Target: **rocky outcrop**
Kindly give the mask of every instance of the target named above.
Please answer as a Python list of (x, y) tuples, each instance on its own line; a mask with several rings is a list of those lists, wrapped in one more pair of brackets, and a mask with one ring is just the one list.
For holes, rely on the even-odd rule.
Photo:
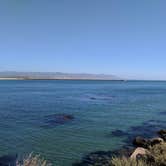
[(144, 155), (148, 154), (148, 153), (147, 149), (141, 147), (137, 147), (139, 148), (136, 148), (132, 155), (129, 157), (132, 159), (137, 159), (138, 155)]
[(150, 151), (144, 148), (139, 147), (137, 148), (136, 148), (132, 155), (130, 157), (131, 159), (139, 161), (138, 160), (146, 161), (146, 163), (150, 165), (155, 162), (155, 160), (154, 156), (149, 152)]
[(165, 141), (161, 138), (159, 137), (155, 137), (157, 138), (153, 138), (148, 141), (150, 141), (150, 145), (153, 146), (157, 144), (159, 144)]
[(166, 130), (162, 130), (158, 131), (159, 136), (165, 141), (166, 141)]
[(149, 140), (142, 137), (139, 137), (139, 136), (135, 138), (133, 142), (133, 145), (137, 147), (141, 147), (146, 148), (150, 146), (150, 141)]
[(164, 140), (162, 138), (158, 137), (150, 139), (146, 139), (142, 137), (139, 137), (139, 136), (135, 138), (133, 142), (133, 143), (136, 147), (140, 147), (147, 148), (150, 146), (153, 146), (160, 143), (164, 142)]
[[(140, 161), (146, 162), (144, 163), (149, 166), (151, 165), (156, 166), (156, 163), (159, 161), (156, 161), (156, 154), (157, 153), (161, 154), (166, 152), (161, 148), (156, 149), (159, 150), (155, 153), (154, 153), (152, 149), (157, 147), (160, 146), (164, 148), (163, 145), (166, 144), (166, 130), (161, 130), (157, 133), (161, 136), (160, 137), (156, 137), (149, 139), (143, 137), (137, 136), (133, 141), (133, 145), (137, 148), (132, 148), (134, 147), (127, 149), (128, 148), (118, 150), (116, 151), (108, 151), (106, 152), (102, 151), (91, 153), (85, 157), (83, 158), (82, 162), (78, 163), (76, 163), (72, 166), (96, 166), (94, 165), (103, 166), (111, 166), (111, 163), (112, 157), (118, 156), (119, 162), (120, 160), (120, 159), (124, 157), (126, 160), (126, 162), (129, 158), (129, 162), (136, 160), (137, 164)], [(122, 135), (126, 136), (129, 135), (128, 133), (124, 132), (121, 130), (114, 130), (113, 132), (112, 130), (111, 136), (116, 136), (118, 137)], [(164, 165), (162, 163), (162, 166), (163, 166), (166, 165), (165, 162), (165, 160), (163, 160)], [(129, 164), (132, 166), (130, 162)]]

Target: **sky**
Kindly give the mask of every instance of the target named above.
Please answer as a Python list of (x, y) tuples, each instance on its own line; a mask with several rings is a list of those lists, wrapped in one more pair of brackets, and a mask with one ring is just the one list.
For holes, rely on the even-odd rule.
[(0, 71), (35, 71), (80, 73), (111, 74), (130, 79), (166, 79), (166, 0), (0, 0)]

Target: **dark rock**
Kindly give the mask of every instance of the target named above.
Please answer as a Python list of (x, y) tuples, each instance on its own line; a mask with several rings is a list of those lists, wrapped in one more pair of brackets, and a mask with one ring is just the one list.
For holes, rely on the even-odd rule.
[(150, 141), (141, 137), (139, 137), (139, 136), (135, 138), (133, 142), (134, 145), (138, 147), (141, 147), (146, 148), (150, 146)]
[(158, 131), (159, 136), (165, 141), (166, 141), (166, 130), (162, 130)]
[(161, 135), (166, 134), (166, 130), (163, 129), (157, 132), (159, 133), (157, 134)]
[(166, 141), (166, 130), (162, 130), (158, 131), (159, 136), (165, 141)]
[(141, 137), (136, 137), (133, 142), (134, 145), (138, 147), (148, 148), (150, 146), (154, 146), (154, 145), (162, 143), (164, 140), (161, 138), (156, 138), (158, 137), (150, 139), (145, 139)]
[(15, 155), (6, 155), (1, 157), (0, 158), (0, 166), (16, 166), (17, 157), (19, 156)]
[(128, 136), (129, 134), (128, 133), (121, 130), (115, 130), (111, 132), (111, 135), (117, 137)]
[(69, 114), (52, 114), (54, 115), (49, 115), (45, 117), (45, 125), (41, 126), (44, 127), (54, 127), (60, 125), (62, 125), (73, 120), (74, 120), (74, 116)]
[(161, 138), (153, 138), (149, 140), (152, 147), (153, 146), (157, 144), (159, 144), (165, 141)]

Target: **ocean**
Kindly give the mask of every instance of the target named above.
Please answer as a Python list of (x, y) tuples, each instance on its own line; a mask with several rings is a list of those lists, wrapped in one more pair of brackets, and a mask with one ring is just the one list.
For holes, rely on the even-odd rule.
[(56, 166), (71, 166), (73, 163), (78, 162), (86, 155), (92, 152), (101, 151), (112, 151), (131, 144), (131, 140), (137, 135), (142, 135), (148, 137), (155, 136), (157, 131), (162, 128), (166, 127), (166, 82), (162, 81), (95, 81), (63, 80), (12, 80), (8, 81), (2, 80), (0, 83), (0, 156), (11, 154), (17, 154), (23, 156), (30, 153), (39, 154)]

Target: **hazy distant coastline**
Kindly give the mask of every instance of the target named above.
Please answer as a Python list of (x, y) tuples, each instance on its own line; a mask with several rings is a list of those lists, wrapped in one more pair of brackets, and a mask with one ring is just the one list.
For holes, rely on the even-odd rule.
[(85, 73), (77, 74), (70, 73), (52, 72), (0, 72), (0, 80), (123, 80), (113, 75), (97, 74), (83, 74)]
[(6, 78), (0, 77), (0, 80), (24, 80), (24, 78), (14, 78), (4, 77)]

